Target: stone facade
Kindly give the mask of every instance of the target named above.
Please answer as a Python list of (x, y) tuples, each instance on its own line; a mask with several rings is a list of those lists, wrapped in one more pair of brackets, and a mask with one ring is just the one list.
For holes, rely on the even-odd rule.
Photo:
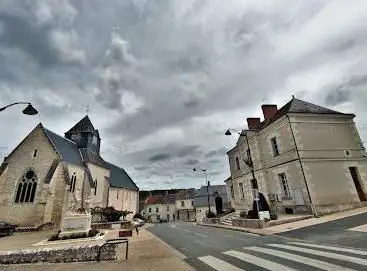
[[(35, 224), (40, 224), (44, 222), (44, 215), (48, 197), (53, 189), (52, 185), (43, 182), (50, 167), (50, 161), (60, 158), (49, 142), (41, 127), (37, 126), (31, 133), (7, 158), (7, 167), (0, 177), (0, 220), (5, 220), (11, 223), (20, 224), (24, 226), (31, 226)], [(37, 180), (37, 185), (35, 197), (35, 201), (31, 203), (18, 204), (14, 203), (16, 190), (19, 181), (28, 169), (32, 169), (36, 172)], [(34, 159), (33, 155), (35, 150), (37, 150), (37, 155)]]
[[(364, 154), (364, 148), (353, 120), (354, 115), (334, 112), (296, 99), (297, 106), (306, 104), (307, 110), (324, 111), (323, 113), (294, 113), (290, 109), (288, 113), (276, 115), (260, 124), (257, 129), (246, 130), (248, 144), (245, 136), (240, 137), (235, 147), (228, 152), (231, 176), (227, 181), (229, 195), (231, 195), (231, 205), (238, 211), (252, 209), (253, 196), (252, 175), (251, 170), (243, 161), (247, 156), (248, 145), (249, 144), (259, 191), (263, 193), (277, 210), (283, 213), (285, 208), (291, 208), (297, 212), (327, 213), (356, 206), (361, 202), (351, 175), (349, 168), (353, 166), (357, 169), (359, 180), (364, 193), (367, 198), (367, 160)], [(288, 186), (288, 192), (283, 189), (282, 175), (286, 178)], [(278, 155), (274, 154), (273, 138), (275, 138)], [(275, 112), (285, 112), (283, 108)], [(236, 160), (237, 158), (239, 163), (239, 168)]]
[[(112, 206), (119, 210), (126, 210), (136, 213), (138, 204), (138, 188), (125, 171), (121, 168), (107, 162), (102, 159), (99, 154), (100, 139), (98, 130), (95, 130), (87, 115), (67, 133), (70, 138), (60, 136), (45, 128), (40, 124), (6, 157), (0, 167), (0, 219), (17, 225), (21, 227), (32, 227), (51, 222), (58, 228), (63, 218), (71, 209), (76, 210), (83, 208)], [(121, 201), (115, 201), (115, 190), (122, 194)], [(90, 141), (85, 141), (86, 137)]]

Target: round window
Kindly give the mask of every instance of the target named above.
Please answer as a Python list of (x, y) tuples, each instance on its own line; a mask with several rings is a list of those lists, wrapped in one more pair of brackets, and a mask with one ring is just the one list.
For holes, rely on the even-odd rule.
[(26, 178), (28, 179), (32, 179), (35, 175), (33, 171), (31, 170), (26, 173)]

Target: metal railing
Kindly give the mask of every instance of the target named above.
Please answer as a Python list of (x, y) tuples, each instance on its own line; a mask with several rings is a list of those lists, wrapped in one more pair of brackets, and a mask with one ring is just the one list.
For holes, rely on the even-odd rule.
[(128, 239), (124, 238), (114, 238), (116, 239), (112, 239), (106, 240), (106, 242), (100, 246), (97, 257), (97, 261), (100, 262), (101, 252), (103, 247), (110, 244), (119, 244), (123, 243), (126, 244), (126, 249), (125, 260), (129, 259), (128, 258), (128, 251), (129, 247), (128, 243)]

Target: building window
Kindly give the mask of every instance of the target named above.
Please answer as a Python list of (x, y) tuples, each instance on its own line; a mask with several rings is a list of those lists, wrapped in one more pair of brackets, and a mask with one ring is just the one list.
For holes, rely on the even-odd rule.
[(243, 185), (242, 183), (239, 183), (240, 194), (242, 199), (244, 198), (244, 194)]
[(160, 220), (160, 215), (157, 215), (157, 220)]
[(159, 208), (157, 206), (156, 208), (156, 212), (159, 212)]
[(70, 188), (69, 190), (70, 192), (74, 192), (75, 191), (76, 179), (76, 173), (74, 172), (71, 178)]
[(181, 207), (184, 207), (185, 205), (184, 201), (181, 201)]
[(37, 178), (34, 171), (32, 170), (28, 170), (24, 175), (18, 185), (16, 194), (15, 203), (19, 203), (34, 202), (35, 194), (37, 186)]
[(149, 212), (150, 214), (152, 210), (150, 209), (152, 208), (149, 208)]
[(236, 169), (239, 170), (240, 170), (240, 165), (239, 158), (237, 157), (235, 158), (236, 164)]
[(119, 189), (117, 192), (117, 199), (119, 199)]
[(97, 183), (98, 185), (97, 179), (95, 179), (94, 184), (95, 188), (94, 191), (94, 195), (97, 195)]
[(190, 202), (192, 203), (192, 206), (194, 206), (194, 201)]
[(169, 211), (169, 205), (167, 205), (167, 211)]
[(273, 155), (276, 156), (280, 155), (279, 154), (279, 150), (277, 142), (276, 137), (272, 137), (274, 138), (271, 138), (271, 143), (273, 151)]
[(33, 158), (36, 158), (38, 153), (38, 151), (36, 148), (33, 153)]
[(230, 188), (231, 192), (231, 196), (234, 200), (235, 197), (233, 185), (232, 184)]
[(281, 182), (281, 186), (283, 191), (283, 193), (286, 197), (290, 197), (291, 196), (289, 187), (285, 173), (282, 173), (278, 174), (280, 182)]

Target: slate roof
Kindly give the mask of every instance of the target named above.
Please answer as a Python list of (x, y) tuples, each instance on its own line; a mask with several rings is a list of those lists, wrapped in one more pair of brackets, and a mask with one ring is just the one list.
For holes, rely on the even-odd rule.
[[(221, 197), (222, 197), (223, 205), (224, 206), (228, 205), (229, 201), (227, 193), (227, 186), (225, 185), (212, 185), (214, 186), (209, 186), (209, 197), (210, 204), (211, 206), (215, 205), (215, 192), (218, 192)], [(202, 186), (201, 188), (197, 190), (194, 199), (194, 203), (195, 207), (199, 207), (206, 206), (208, 205), (207, 194), (207, 186)]]
[(353, 115), (351, 114), (347, 114), (336, 111), (308, 102), (299, 99), (293, 98), (286, 104), (281, 108), (280, 108), (274, 116), (268, 120), (263, 120), (265, 121), (261, 122), (260, 127), (262, 129), (269, 125), (273, 122), (280, 118), (288, 113), (294, 113), (315, 114), (324, 114), (345, 115)]
[(194, 188), (189, 188), (191, 189), (186, 189), (182, 190), (177, 193), (176, 198), (178, 200), (184, 200), (188, 198), (189, 199), (193, 199), (196, 191), (195, 190)]
[(100, 166), (105, 167), (105, 162), (101, 156), (96, 152), (90, 149), (86, 148), (81, 148), (80, 151), (82, 158), (84, 162), (89, 162)]
[(57, 151), (61, 154), (62, 158), (62, 160), (74, 165), (83, 166), (83, 161), (78, 148), (77, 144), (72, 141), (60, 136), (53, 132), (45, 128), (43, 128), (47, 136)]
[(177, 195), (175, 194), (168, 194), (165, 196), (165, 200), (166, 204), (175, 204), (176, 202)]
[(125, 170), (117, 166), (107, 162), (104, 163), (104, 166), (110, 170), (110, 175), (108, 179), (109, 183), (110, 183), (111, 187), (122, 188), (138, 191), (139, 189), (132, 179), (130, 177), (126, 172)]
[(68, 131), (65, 134), (65, 135), (70, 134), (80, 133), (89, 132), (98, 136), (99, 136), (99, 134), (97, 130), (95, 130), (93, 125), (88, 116), (87, 115), (75, 125)]

